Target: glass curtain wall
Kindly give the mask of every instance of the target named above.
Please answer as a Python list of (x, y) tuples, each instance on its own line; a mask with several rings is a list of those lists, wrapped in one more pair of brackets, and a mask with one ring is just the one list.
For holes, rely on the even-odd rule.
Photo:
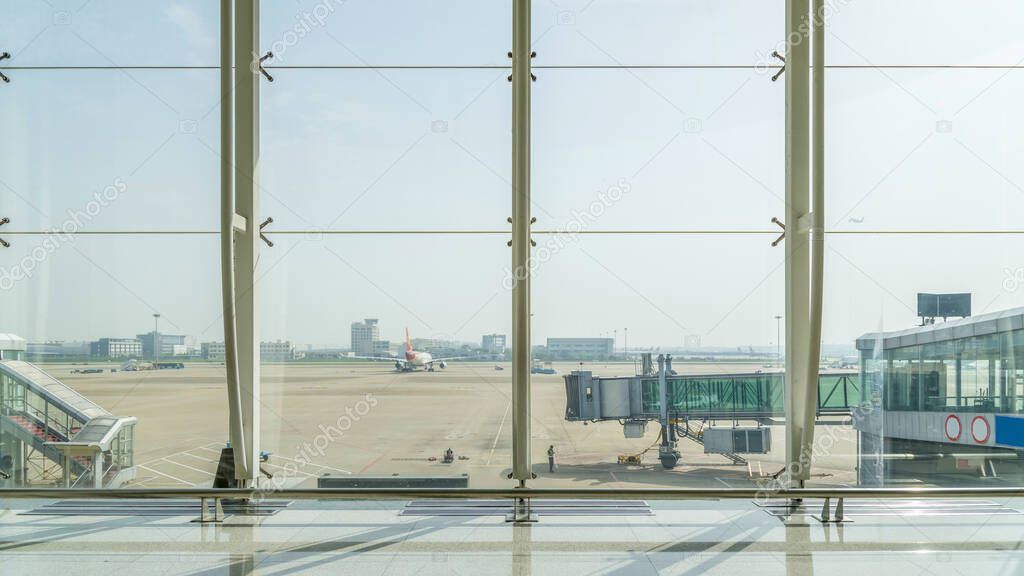
[[(784, 254), (773, 219), (785, 214), (784, 99), (784, 2), (566, 0), (533, 6), (532, 192), (534, 223), (532, 454), (538, 487), (757, 486), (784, 465), (784, 426), (778, 418), (784, 335)], [(440, 478), (474, 487), (507, 487), (511, 450), (511, 253), (511, 5), (503, 1), (355, 2), (262, 2), (261, 220), (270, 217), (258, 267), (264, 466), (279, 486), (342, 485), (361, 475)], [(134, 474), (104, 479), (114, 487), (209, 487), (228, 432), (219, 268), (219, 14), (214, 2), (0, 1), (3, 145), (0, 169), (0, 327), (0, 467), (3, 486), (58, 486), (89, 472), (45, 444), (69, 440), (94, 417), (133, 416), (137, 428), (117, 436), (117, 450)], [(1024, 476), (1012, 431), (1024, 386), (1016, 361), (1024, 264), (1019, 261), (1024, 184), (1019, 141), (1023, 9), (1003, 2), (940, 1), (927, 7), (867, 1), (829, 4), (827, 12), (825, 318), (812, 485), (1018, 485)], [(970, 293), (970, 318), (919, 313), (917, 294)], [(663, 414), (656, 358), (671, 354)], [(935, 336), (947, 320), (964, 323), (948, 340)], [(995, 314), (997, 329), (978, 328)]]
[[(863, 367), (862, 381), (866, 402), (853, 427), (818, 425), (813, 482), (824, 484), (912, 485), (1019, 485), (1022, 479), (1018, 445), (995, 441), (1000, 428), (995, 415), (1015, 412), (1011, 397), (1015, 349), (1009, 343), (1019, 327), (1005, 325), (988, 332), (988, 315), (1008, 314), (1024, 304), (1020, 293), (1022, 229), (1014, 217), (1024, 202), (1019, 133), (1024, 119), (1016, 103), (1024, 83), (1020, 67), (1024, 44), (1016, 31), (1024, 16), (1021, 6), (997, 2), (966, 3), (949, 0), (930, 4), (927, 10), (914, 3), (855, 2), (836, 7), (827, 17), (826, 154), (827, 199), (823, 336), (824, 362)], [(919, 313), (919, 294), (969, 293), (971, 318), (958, 320), (959, 313)], [(972, 437), (970, 426), (977, 416), (994, 434)], [(946, 321), (965, 324), (949, 334), (942, 333)]]
[[(739, 456), (707, 452), (703, 433), (714, 426), (760, 428), (757, 418), (773, 413), (769, 380), (779, 379), (784, 291), (783, 246), (772, 247), (778, 229), (770, 221), (784, 213), (784, 82), (772, 82), (781, 62), (769, 56), (783, 38), (784, 2), (582, 2), (534, 3), (533, 28), (534, 60), (532, 162), (536, 266), (533, 287), (533, 455), (538, 485), (561, 487), (633, 487), (746, 486), (754, 482)], [(643, 355), (671, 354), (673, 375), (666, 429), (674, 459), (669, 467), (660, 456), (662, 429), (658, 412), (657, 379), (644, 376)], [(575, 371), (590, 372), (592, 393), (601, 415), (597, 422), (567, 417), (565, 376)], [(775, 448), (756, 455), (766, 470), (783, 466), (782, 427)]]
[(511, 295), (503, 283), (510, 259), (508, 218), (511, 204), (511, 71), (511, 3), (491, 0), (451, 2), (262, 2), (261, 44), (275, 55), (265, 63), (275, 81), (261, 86), (261, 212), (274, 220), (266, 231), (274, 246), (263, 246), (258, 277), (261, 305), (263, 443), (274, 485), (283, 487), (350, 486), (354, 478), (368, 475), (431, 485), (506, 487), (511, 449), (511, 372), (505, 339), (511, 327)]
[(132, 472), (104, 475), (105, 487), (190, 487), (211, 485), (217, 454), (227, 437), (223, 366), (201, 356), (202, 343), (222, 339), (218, 246), (219, 176), (218, 4), (199, 0), (167, 2), (87, 2), (18, 0), (0, 2), (0, 51), (10, 55), (0, 62), (7, 81), (2, 84), (0, 179), (0, 277), (0, 332), (5, 333), (3, 361), (5, 399), (0, 422), (0, 467), (8, 477), (0, 486), (65, 486), (61, 467), (70, 466), (70, 483), (88, 475), (84, 459), (66, 459), (48, 443), (70, 441), (91, 419), (112, 415), (139, 419), (132, 437), (119, 432), (104, 459)]

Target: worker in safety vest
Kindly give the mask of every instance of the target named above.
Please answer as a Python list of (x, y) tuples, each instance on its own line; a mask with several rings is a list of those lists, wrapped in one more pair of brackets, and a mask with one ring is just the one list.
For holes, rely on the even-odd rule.
[(549, 472), (552, 473), (555, 471), (555, 451), (553, 445), (550, 445), (548, 451), (547, 449), (547, 453), (549, 464)]

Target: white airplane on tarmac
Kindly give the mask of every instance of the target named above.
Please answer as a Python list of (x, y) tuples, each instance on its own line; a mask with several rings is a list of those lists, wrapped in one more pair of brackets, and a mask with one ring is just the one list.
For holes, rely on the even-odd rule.
[[(412, 347), (408, 329), (406, 327), (406, 345), (404, 358), (395, 359), (395, 369), (399, 372), (411, 372), (419, 369), (423, 369), (431, 372), (435, 370), (435, 364), (438, 368), (445, 369), (448, 361), (468, 358), (472, 358), (475, 356), (459, 356), (439, 358), (434, 358), (430, 353), (426, 352), (415, 351)], [(389, 360), (389, 358), (381, 357), (374, 357), (356, 356), (354, 358), (374, 360)]]

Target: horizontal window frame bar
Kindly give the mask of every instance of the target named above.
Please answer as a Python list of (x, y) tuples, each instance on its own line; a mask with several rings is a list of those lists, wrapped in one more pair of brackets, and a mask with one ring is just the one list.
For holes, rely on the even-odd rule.
[[(535, 235), (681, 235), (753, 235), (778, 236), (779, 230), (709, 229), (658, 229), (636, 230), (575, 230), (535, 229), (530, 232)], [(385, 230), (339, 230), (295, 229), (262, 232), (265, 236), (284, 235), (503, 235), (511, 234), (511, 230), (452, 230), (448, 229), (436, 230), (393, 229)], [(3, 230), (2, 236), (40, 236), (63, 235), (72, 236), (173, 235), (218, 236), (221, 232), (209, 230), (108, 230), (65, 232), (59, 230), (15, 231)], [(1024, 235), (1024, 229), (1018, 230), (870, 230), (862, 231), (840, 230), (824, 230), (825, 235), (850, 236), (905, 236), (928, 235), (1007, 236)]]
[(737, 488), (610, 489), (562, 489), (528, 488), (490, 489), (455, 488), (422, 489), (408, 488), (373, 489), (353, 488), (291, 489), (70, 489), (0, 488), (0, 499), (81, 499), (85, 500), (150, 498), (157, 499), (223, 498), (244, 499), (278, 498), (301, 500), (403, 500), (426, 499), (524, 499), (547, 500), (553, 499), (650, 500), (712, 500), (743, 499), (752, 500), (830, 498), (871, 499), (1004, 498), (1024, 498), (1024, 487), (901, 488), (836, 488), (775, 489)]
[[(574, 65), (536, 64), (531, 68), (543, 70), (637, 70), (644, 69), (661, 70), (714, 69), (731, 70), (780, 70), (784, 65), (735, 64), (686, 64), (676, 65), (580, 64)], [(511, 65), (396, 65), (264, 65), (263, 69), (292, 70), (506, 70), (511, 70)], [(824, 67), (826, 69), (858, 69), (869, 70), (884, 69), (933, 70), (937, 69), (964, 70), (984, 69), (999, 70), (1024, 70), (1024, 64), (831, 64)], [(169, 70), (219, 70), (219, 66), (159, 65), (83, 65), (79, 66), (39, 65), (37, 66), (0, 66), (0, 70), (40, 70), (44, 71), (81, 70)]]

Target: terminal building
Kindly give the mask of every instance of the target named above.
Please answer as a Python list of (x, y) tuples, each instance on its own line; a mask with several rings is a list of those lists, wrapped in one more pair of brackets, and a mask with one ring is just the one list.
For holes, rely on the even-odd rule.
[(118, 359), (127, 358), (137, 358), (142, 357), (143, 351), (142, 342), (137, 339), (115, 338), (102, 338), (90, 344), (90, 356), (98, 358)]
[(862, 409), (854, 412), (854, 426), (859, 436), (858, 472), (861, 485), (877, 485), (902, 479), (928, 477), (935, 483), (945, 476), (962, 484), (965, 476), (983, 477), (1024, 475), (1021, 457), (1024, 452), (1024, 307), (899, 331), (865, 334), (856, 340), (861, 362)]
[(548, 359), (574, 361), (588, 360), (589, 361), (610, 359), (614, 352), (614, 339), (610, 338), (547, 338), (546, 352)]
[(159, 347), (159, 357), (165, 357), (185, 354), (187, 350), (185, 343), (185, 336), (163, 333), (157, 333), (154, 331), (137, 335), (136, 339), (142, 343), (143, 357), (153, 359), (158, 358), (154, 354), (155, 349), (154, 342), (157, 342)]

